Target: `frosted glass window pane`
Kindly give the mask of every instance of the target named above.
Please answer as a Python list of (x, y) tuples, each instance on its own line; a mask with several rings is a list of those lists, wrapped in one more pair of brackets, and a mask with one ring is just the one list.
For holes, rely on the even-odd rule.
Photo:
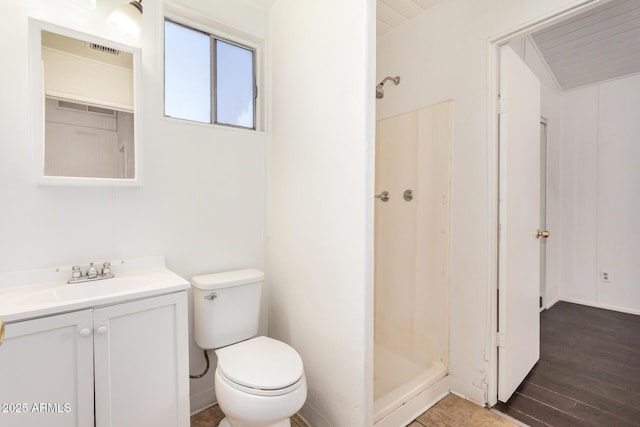
[(254, 128), (254, 59), (252, 50), (240, 47), (220, 40), (216, 40), (216, 122), (226, 124), (250, 128)]
[(172, 117), (208, 123), (211, 123), (211, 52), (209, 35), (174, 23), (169, 21), (165, 21), (165, 115)]

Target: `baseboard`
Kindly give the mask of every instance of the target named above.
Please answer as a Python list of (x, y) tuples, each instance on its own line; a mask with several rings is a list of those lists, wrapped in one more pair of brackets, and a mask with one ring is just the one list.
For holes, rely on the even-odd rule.
[(330, 427), (331, 425), (312, 405), (308, 400), (303, 407), (297, 414), (306, 422), (308, 426), (321, 427)]
[(474, 402), (482, 406), (486, 406), (487, 404), (486, 398), (484, 390), (479, 388), (456, 377), (451, 377), (450, 383), (450, 387), (451, 393), (455, 394), (460, 397)]
[(190, 399), (191, 415), (201, 412), (206, 409), (216, 404), (214, 389), (212, 387), (205, 390), (199, 392), (195, 394), (190, 394)]
[(308, 426), (311, 426), (311, 424), (306, 418), (302, 416), (300, 412), (299, 412), (295, 415), (299, 418)]
[(545, 305), (545, 309), (549, 309), (558, 302), (561, 300), (559, 299), (561, 298), (557, 297), (550, 302)]
[(615, 311), (630, 314), (636, 315), (640, 315), (640, 310), (637, 310), (620, 307), (597, 303), (590, 301), (578, 300), (580, 299), (566, 298), (562, 297), (559, 301), (563, 301), (587, 306)]

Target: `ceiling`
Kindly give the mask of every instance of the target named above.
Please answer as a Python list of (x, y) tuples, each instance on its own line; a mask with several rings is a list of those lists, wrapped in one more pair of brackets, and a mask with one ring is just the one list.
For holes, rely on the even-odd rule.
[[(532, 34), (532, 38), (561, 88), (565, 90), (592, 84), (633, 74), (640, 73), (640, 0), (613, 0), (604, 4)], [(400, 26), (445, 0), (377, 0), (377, 35), (380, 36)]]
[[(376, 0), (376, 8), (377, 20), (376, 31), (378, 36), (384, 34), (401, 25), (444, 0)], [(275, 4), (276, 0), (252, 0), (265, 7), (270, 8)]]
[[(600, 6), (534, 33), (531, 36), (561, 88), (566, 90), (632, 74), (640, 73), (640, 0), (613, 0)], [(380, 36), (402, 25), (445, 0), (376, 0), (377, 35)], [(267, 7), (271, 6), (276, 0), (253, 0)]]
[(376, 30), (378, 36), (382, 35), (396, 28), (444, 0), (377, 0), (376, 8), (377, 20)]
[(532, 38), (562, 89), (571, 89), (640, 72), (640, 0), (614, 0), (533, 34)]

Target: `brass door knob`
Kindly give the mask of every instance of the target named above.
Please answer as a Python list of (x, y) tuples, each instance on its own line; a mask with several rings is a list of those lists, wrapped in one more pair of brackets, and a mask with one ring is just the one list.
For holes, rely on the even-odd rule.
[(5, 326), (4, 322), (0, 319), (0, 344), (1, 346), (4, 340), (5, 332)]
[(546, 239), (547, 238), (550, 236), (550, 232), (545, 230), (544, 231), (538, 230), (537, 231), (537, 238), (541, 238), (541, 237)]

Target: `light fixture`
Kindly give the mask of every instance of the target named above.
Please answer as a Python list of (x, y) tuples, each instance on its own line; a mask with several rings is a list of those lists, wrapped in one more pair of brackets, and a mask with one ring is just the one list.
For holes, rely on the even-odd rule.
[(137, 38), (140, 36), (142, 29), (142, 15), (143, 11), (142, 0), (131, 0), (128, 4), (124, 4), (118, 7), (111, 12), (107, 19), (107, 24), (113, 26), (122, 32)]

